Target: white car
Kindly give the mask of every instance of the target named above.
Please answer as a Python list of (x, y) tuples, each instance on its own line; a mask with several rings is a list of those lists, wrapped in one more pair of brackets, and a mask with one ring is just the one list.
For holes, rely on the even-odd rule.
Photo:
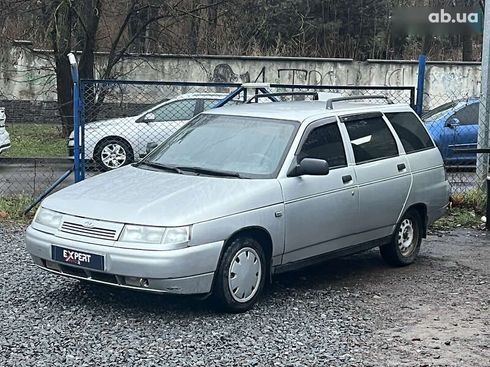
[[(123, 117), (92, 122), (85, 124), (85, 160), (94, 160), (100, 170), (106, 171), (114, 169), (133, 162), (146, 155), (148, 143), (161, 143), (184, 125), (192, 118), (203, 111), (208, 109), (228, 95), (224, 93), (189, 93), (161, 103), (135, 116)], [(69, 142), (69, 155), (74, 156), (74, 135), (72, 131)]]
[(5, 108), (1, 107), (0, 108), (0, 153), (4, 152), (5, 151), (10, 148), (11, 145), (9, 133), (6, 131), (5, 124), (6, 117), (5, 112)]

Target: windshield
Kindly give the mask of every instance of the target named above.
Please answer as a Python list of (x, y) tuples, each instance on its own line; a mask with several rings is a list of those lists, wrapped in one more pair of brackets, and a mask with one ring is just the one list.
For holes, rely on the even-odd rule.
[(432, 110), (429, 111), (422, 115), (422, 120), (425, 122), (433, 122), (444, 116), (445, 117), (449, 117), (449, 115), (454, 111), (452, 111), (457, 105), (457, 104), (461, 102), (461, 100), (457, 100), (459, 101), (455, 101), (447, 103), (437, 107)]
[(204, 114), (194, 119), (144, 159), (144, 162), (162, 166), (179, 167), (180, 173), (192, 170), (197, 173), (211, 175), (225, 172), (231, 175), (249, 178), (263, 178), (275, 176), (279, 170), (299, 124), (293, 121), (235, 116)]

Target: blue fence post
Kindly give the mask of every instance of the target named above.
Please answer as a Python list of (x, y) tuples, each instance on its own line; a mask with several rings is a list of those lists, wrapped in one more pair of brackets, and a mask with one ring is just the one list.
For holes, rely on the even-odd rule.
[(79, 120), (79, 124), (81, 132), (79, 139), (83, 148), (80, 152), (80, 180), (85, 180), (85, 171), (86, 173), (85, 160), (85, 118), (84, 120), (85, 113), (84, 108), (85, 110), (84, 97), (85, 94), (84, 89), (84, 83), (81, 81), (79, 81), (79, 111), (78, 116)]
[(415, 108), (416, 112), (419, 116), (422, 115), (423, 109), (423, 100), (424, 88), (425, 78), (426, 60), (426, 56), (424, 55), (420, 55), (419, 57), (418, 70), (417, 93), (416, 104)]
[(71, 67), (71, 74), (73, 86), (73, 108), (74, 130), (74, 176), (75, 182), (79, 182), (83, 179), (81, 178), (80, 151), (80, 113), (79, 98), (80, 98), (78, 65), (74, 54), (69, 52), (68, 56)]

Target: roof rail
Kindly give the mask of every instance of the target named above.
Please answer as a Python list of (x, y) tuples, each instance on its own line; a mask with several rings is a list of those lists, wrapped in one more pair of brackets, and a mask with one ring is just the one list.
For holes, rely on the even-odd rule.
[(387, 97), (383, 95), (365, 95), (363, 96), (353, 96), (339, 97), (328, 99), (326, 103), (326, 109), (330, 109), (329, 110), (333, 109), (333, 103), (338, 102), (356, 100), (377, 99), (385, 99), (387, 104), (393, 104), (393, 101)]
[(254, 89), (268, 88), (270, 87), (270, 83), (244, 83), (241, 85), (243, 88)]
[(283, 92), (267, 93), (257, 94), (252, 97), (245, 102), (247, 103), (251, 103), (255, 100), (256, 101), (260, 98), (267, 98), (281, 96), (291, 96), (302, 95), (304, 96), (309, 95), (313, 96), (313, 100), (318, 100), (319, 98), (318, 96), (318, 92), (298, 91), (294, 91), (290, 92)]

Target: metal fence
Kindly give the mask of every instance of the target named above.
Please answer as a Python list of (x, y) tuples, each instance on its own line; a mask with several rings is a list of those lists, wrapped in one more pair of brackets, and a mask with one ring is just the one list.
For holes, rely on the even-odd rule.
[[(82, 130), (81, 136), (85, 166), (82, 170), (82, 176), (89, 176), (105, 171), (111, 170), (140, 159), (146, 154), (149, 144), (160, 144), (197, 114), (212, 107), (232, 92), (237, 91), (236, 95), (228, 104), (242, 103), (253, 96), (259, 90), (246, 88), (238, 92), (239, 84), (204, 83), (150, 82), (118, 81), (81, 81), (81, 92), (83, 103), (81, 124)], [(336, 94), (344, 96), (383, 94), (400, 103), (414, 103), (414, 89), (409, 87), (400, 87), (316, 86), (282, 85), (274, 84), (267, 87), (267, 91), (274, 92), (318, 92), (320, 100)], [(281, 96), (282, 100), (312, 100), (312, 95)]]
[(485, 155), (476, 153), (472, 150), (476, 149), (478, 141), (483, 143), (482, 147), (488, 148), (488, 140), (482, 136), (484, 130), (479, 125), (480, 109), (485, 107), (480, 106), (480, 97), (462, 90), (457, 91), (448, 90), (437, 94), (424, 95), (422, 118), (440, 151), (443, 158), (450, 182), (453, 196), (461, 196), (481, 190), (483, 182), (482, 176), (478, 178), (476, 173), (477, 159), (482, 160), (488, 159)]
[[(228, 83), (150, 82), (100, 80), (85, 80), (80, 83), (81, 129), (82, 178), (92, 176), (138, 160), (145, 155), (149, 144), (162, 142), (194, 116), (201, 112), (214, 106), (218, 101), (239, 88), (240, 84)], [(59, 121), (50, 120), (43, 123), (32, 124), (27, 121), (23, 123), (9, 124), (7, 110), (7, 130), (11, 133), (12, 151), (0, 155), (0, 197), (18, 194), (32, 196), (40, 194), (69, 168), (73, 167), (74, 135), (62, 137)], [(475, 170), (476, 154), (460, 151), (466, 148), (476, 147), (479, 131), (477, 123), (478, 99), (462, 92), (424, 96), (423, 117), (445, 160), (454, 196), (464, 194), (477, 189)], [(381, 86), (333, 86), (273, 84), (267, 89), (271, 92), (310, 91), (318, 92), (320, 99), (328, 99), (333, 93), (343, 96), (382, 94), (397, 103), (415, 104), (415, 88), (408, 86), (393, 87)], [(254, 96), (254, 90), (247, 89), (237, 94), (230, 103), (240, 103)], [(311, 95), (281, 97), (285, 100), (311, 100)], [(71, 184), (74, 178), (69, 178), (63, 185)]]

